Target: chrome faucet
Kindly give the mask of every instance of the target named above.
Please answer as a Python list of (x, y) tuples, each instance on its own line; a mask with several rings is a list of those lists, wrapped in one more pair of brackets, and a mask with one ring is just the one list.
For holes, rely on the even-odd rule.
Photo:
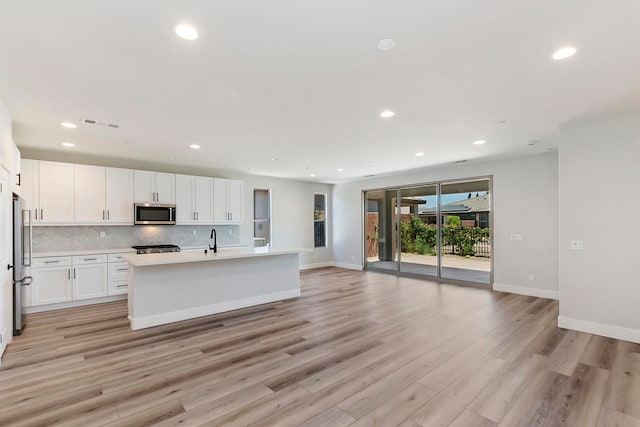
[(215, 228), (213, 228), (211, 232), (210, 238), (214, 240), (214, 244), (212, 248), (211, 244), (209, 244), (209, 248), (211, 251), (212, 249), (214, 253), (217, 253), (217, 234)]

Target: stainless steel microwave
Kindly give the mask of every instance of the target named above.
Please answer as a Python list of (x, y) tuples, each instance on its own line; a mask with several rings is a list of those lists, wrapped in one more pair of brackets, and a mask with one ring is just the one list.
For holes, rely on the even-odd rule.
[(142, 203), (134, 203), (134, 217), (135, 219), (134, 224), (139, 225), (176, 225), (176, 204)]

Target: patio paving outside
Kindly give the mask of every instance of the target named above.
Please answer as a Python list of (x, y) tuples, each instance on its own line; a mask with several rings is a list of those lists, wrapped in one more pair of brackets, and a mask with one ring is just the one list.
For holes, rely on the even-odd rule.
[[(458, 280), (490, 285), (490, 271), (491, 263), (490, 258), (482, 257), (465, 257), (454, 255), (446, 254), (442, 256), (442, 276), (447, 279)], [(401, 256), (402, 261), (401, 266), (401, 272), (436, 277), (437, 275), (437, 257), (434, 255), (426, 255), (403, 252)], [(396, 271), (397, 261), (381, 261), (376, 257), (369, 257), (366, 262), (370, 268)]]

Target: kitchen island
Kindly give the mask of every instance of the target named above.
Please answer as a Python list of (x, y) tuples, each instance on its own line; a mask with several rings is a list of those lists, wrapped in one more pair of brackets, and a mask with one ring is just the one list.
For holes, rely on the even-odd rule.
[(208, 315), (300, 296), (299, 271), (299, 250), (284, 250), (267, 247), (253, 248), (222, 249), (215, 253), (211, 251), (162, 253), (156, 254), (126, 255), (129, 265), (128, 314), (131, 328), (135, 330)]

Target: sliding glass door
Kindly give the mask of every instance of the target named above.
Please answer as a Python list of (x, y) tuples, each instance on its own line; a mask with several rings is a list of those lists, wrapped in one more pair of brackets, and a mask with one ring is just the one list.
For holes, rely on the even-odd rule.
[(434, 215), (437, 207), (437, 184), (400, 189), (401, 199), (401, 210), (399, 227), (400, 231), (401, 256), (400, 271), (404, 273), (438, 277), (438, 258), (437, 254), (438, 238), (438, 228), (434, 216), (430, 216), (429, 212), (433, 211)]
[(398, 267), (397, 224), (398, 213), (397, 200), (397, 190), (390, 190), (372, 191), (366, 193), (365, 203), (366, 207), (365, 212), (365, 259), (368, 268), (397, 271)]
[(365, 229), (365, 267), (369, 269), (391, 271), (407, 274), (489, 285), (491, 281), (491, 178), (477, 178), (468, 180), (450, 181), (389, 189), (368, 191), (364, 193), (365, 207), (364, 225)]

